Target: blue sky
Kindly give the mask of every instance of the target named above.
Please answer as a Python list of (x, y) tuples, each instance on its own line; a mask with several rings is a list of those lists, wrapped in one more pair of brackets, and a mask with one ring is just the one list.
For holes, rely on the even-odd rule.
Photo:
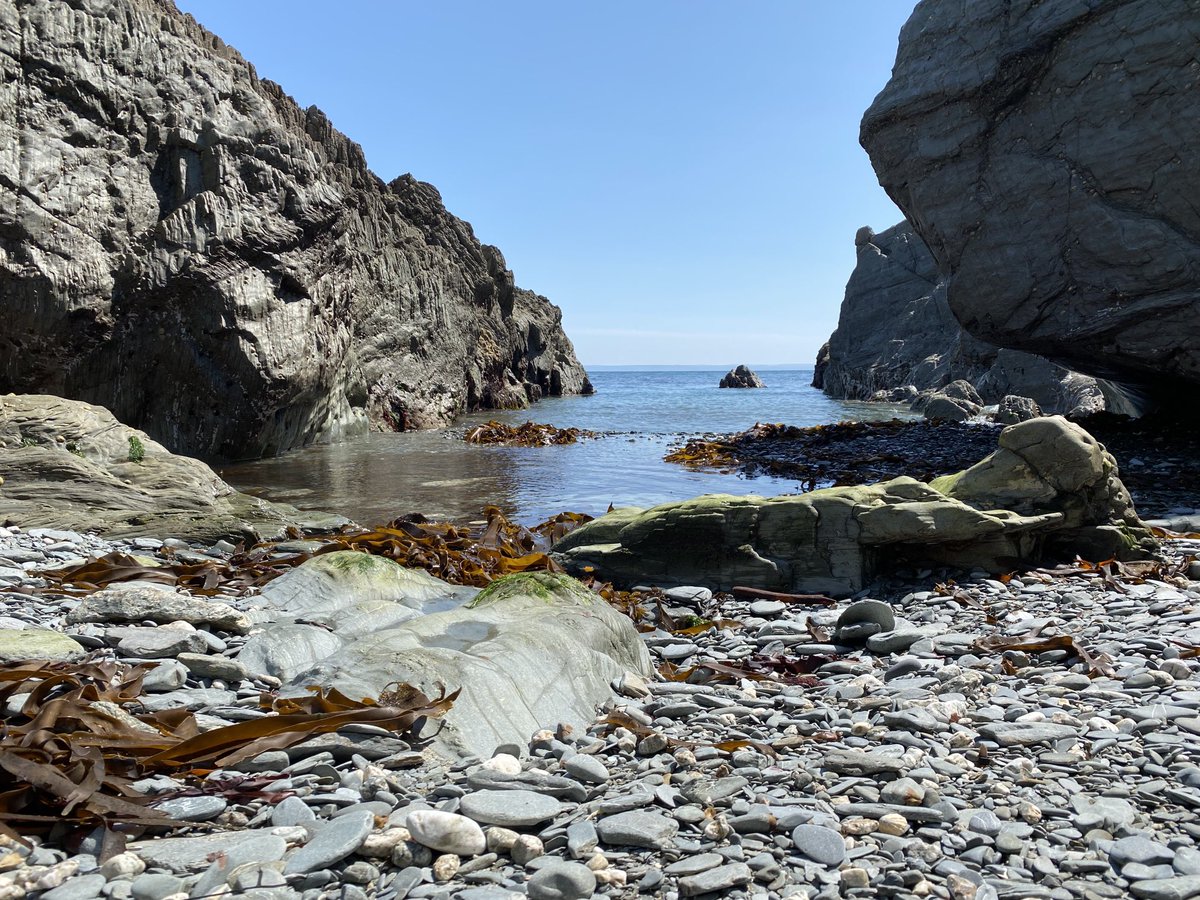
[(880, 230), (902, 218), (880, 187), (857, 139), (858, 119), (890, 75), (899, 30), (912, 8), (912, 2), (827, 3), (816, 0), (540, 2), (368, 2), (364, 0), (176, 0), (178, 5), (243, 53), (264, 77), (277, 81), (302, 105), (319, 105), (339, 129), (363, 146), (371, 168), (386, 181), (407, 172), (438, 187), (449, 210), (472, 223), (479, 240), (500, 246), (520, 285), (545, 295), (563, 308), (565, 327), (584, 364), (809, 363), (835, 325), (844, 286), (854, 264), (853, 232), (866, 223)]

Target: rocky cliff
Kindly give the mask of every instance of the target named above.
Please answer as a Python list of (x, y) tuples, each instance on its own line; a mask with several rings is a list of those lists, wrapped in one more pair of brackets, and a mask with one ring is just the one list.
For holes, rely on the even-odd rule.
[(998, 345), (1033, 352), (1090, 374), (1143, 384), (1161, 392), (1167, 382), (1200, 382), (1200, 202), (1200, 171), (1193, 158), (1200, 141), (1200, 0), (1057, 0), (1051, 4), (1025, 0), (922, 0), (901, 33), (893, 76), (862, 120), (861, 139), (883, 184), (949, 277), (946, 300), (968, 333)]
[(516, 285), (499, 250), (479, 243), (468, 224), (446, 211), (435, 188), (404, 175), (387, 185), (367, 168), (361, 148), (336, 130), (317, 108), (303, 109), (232, 49), (165, 0), (16, 1), (0, 4), (0, 308), (0, 391), (51, 393), (97, 403), (180, 452), (207, 457), (255, 457), (376, 427), (398, 429), (438, 425), (471, 408), (520, 406), (545, 395), (591, 390), (554, 305)]
[(835, 398), (862, 400), (902, 399), (908, 387), (910, 396), (960, 380), (970, 382), (985, 403), (997, 403), (1009, 393), (1034, 399), (1044, 412), (1085, 415), (1107, 409), (1129, 412), (1122, 392), (1117, 386), (1071, 371), (1032, 354), (998, 348), (963, 332), (946, 301), (947, 278), (940, 273), (932, 254), (907, 221), (879, 233), (863, 227), (856, 236), (857, 264), (846, 286), (838, 326), (824, 349), (814, 384)]

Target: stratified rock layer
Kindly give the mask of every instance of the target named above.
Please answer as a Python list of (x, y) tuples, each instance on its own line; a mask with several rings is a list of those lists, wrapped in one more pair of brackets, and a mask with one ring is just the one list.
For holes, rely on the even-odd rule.
[(0, 312), (0, 391), (51, 393), (99, 403), (175, 450), (205, 457), (253, 457), (364, 431), (369, 425), (397, 429), (437, 425), (470, 408), (521, 406), (542, 396), (591, 389), (561, 328), (560, 311), (543, 298), (516, 287), (499, 250), (478, 243), (469, 225), (446, 211), (435, 188), (404, 175), (387, 185), (367, 168), (361, 148), (334, 129), (320, 109), (302, 109), (231, 49), (165, 0), (82, 0), (73, 4), (20, 1), (0, 5)]
[(957, 380), (969, 381), (985, 403), (996, 403), (1009, 394), (1032, 398), (1045, 412), (1084, 415), (1102, 411), (1133, 412), (1119, 387), (1075, 372), (1028, 353), (998, 348), (963, 332), (946, 301), (947, 280), (923, 241), (906, 221), (879, 233), (863, 227), (856, 235), (857, 263), (847, 285), (837, 327), (823, 351), (813, 384), (834, 398), (862, 400), (910, 400), (920, 391), (937, 390)]
[(873, 485), (835, 487), (794, 496), (771, 497), (711, 495), (645, 509), (618, 509), (583, 526), (554, 544), (554, 556), (570, 571), (588, 571), (617, 584), (702, 585), (722, 591), (745, 585), (769, 590), (850, 594), (861, 589), (878, 573), (898, 561), (942, 564), (1000, 572), (1048, 556), (1104, 558), (1139, 554), (1154, 543), (1149, 531), (1138, 519), (1112, 456), (1080, 427), (1056, 416), (1035, 419), (1003, 429), (997, 451), (963, 472), (924, 484), (906, 476)]
[(1195, 51), (1200, 42), (1200, 0), (1163, 3), (1156, 0), (1064, 0), (1055, 3), (923, 0), (902, 31), (893, 77), (863, 118), (861, 138), (883, 185), (929, 247), (949, 281), (946, 301), (970, 334), (1001, 346), (1033, 352), (1090, 374), (1146, 384), (1152, 391), (1173, 380), (1200, 383), (1200, 315), (1196, 306), (1200, 266), (1200, 171), (1191, 161), (1200, 140), (1200, 72)]
[(344, 518), (301, 512), (290, 506), (266, 502), (234, 490), (201, 461), (171, 453), (144, 433), (123, 425), (102, 407), (52, 396), (0, 396), (0, 524), (57, 528), (117, 537), (169, 537), (199, 541), (282, 538), (290, 527), (318, 530), (345, 524)]

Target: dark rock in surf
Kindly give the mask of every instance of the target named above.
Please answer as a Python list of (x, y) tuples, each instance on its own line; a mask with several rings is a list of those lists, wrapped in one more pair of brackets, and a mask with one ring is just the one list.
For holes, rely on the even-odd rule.
[(739, 365), (723, 376), (719, 384), (719, 388), (762, 388), (766, 386), (755, 372), (744, 365)]

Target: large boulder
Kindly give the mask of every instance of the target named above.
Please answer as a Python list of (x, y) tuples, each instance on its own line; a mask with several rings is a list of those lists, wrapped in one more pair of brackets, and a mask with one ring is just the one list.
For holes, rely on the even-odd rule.
[(243, 459), (361, 433), (368, 428), (401, 429), (442, 424), (469, 408), (522, 406), (541, 396), (590, 390), (553, 304), (517, 286), (499, 250), (479, 243), (469, 224), (447, 212), (436, 189), (406, 174), (386, 184), (367, 168), (363, 152), (315, 107), (304, 109), (213, 34), (163, 0), (84, 0), (68, 3), (0, 3), (0, 215), (0, 391), (51, 393), (101, 404), (179, 453)]
[(784, 591), (850, 594), (862, 589), (875, 574), (897, 561), (945, 564), (1002, 572), (1047, 555), (1134, 556), (1153, 544), (1149, 531), (1140, 523), (1119, 477), (1114, 459), (1082, 429), (1060, 417), (1046, 417), (1011, 426), (1002, 432), (999, 450), (969, 470), (926, 484), (904, 477), (873, 485), (829, 488), (801, 495), (773, 497), (711, 495), (646, 509), (619, 509), (576, 530), (553, 545), (554, 556), (570, 570), (590, 569), (617, 584), (702, 585), (722, 590), (745, 586)]
[(955, 319), (946, 298), (947, 278), (939, 271), (936, 260), (907, 220), (880, 233), (864, 227), (855, 235), (857, 262), (846, 287), (837, 328), (820, 353), (813, 383), (834, 398), (902, 402), (921, 392), (934, 392), (957, 380), (968, 381), (981, 397), (973, 403), (996, 403), (1011, 393), (1035, 399), (1046, 412), (1082, 416), (1106, 410), (1128, 414), (1138, 411), (1120, 386), (1075, 372), (1032, 354), (1002, 349), (967, 334)]
[(103, 407), (52, 396), (0, 395), (0, 524), (67, 529), (113, 537), (146, 536), (208, 542), (224, 539), (253, 541), (281, 537), (293, 526), (312, 531), (332, 529), (346, 523), (344, 518), (303, 512), (287, 505), (270, 503), (234, 490), (201, 461), (172, 453), (143, 432), (125, 426)]
[[(349, 696), (377, 696), (395, 682), (409, 682), (431, 696), (462, 688), (453, 709), (436, 724), (433, 749), (448, 756), (489, 755), (500, 743), (527, 741), (533, 732), (562, 722), (581, 727), (593, 721), (596, 708), (612, 695), (611, 683), (631, 671), (645, 678), (651, 674), (649, 655), (630, 620), (569, 576), (536, 572), (502, 577), (481, 592), (448, 585), (422, 573), (397, 574), (376, 563), (343, 559), (340, 566), (371, 573), (356, 583), (377, 581), (382, 588), (357, 592), (360, 598), (372, 593), (378, 603), (400, 606), (407, 613), (441, 607), (442, 611), (397, 619), (385, 615), (373, 624), (342, 612), (323, 614), (319, 626), (309, 624), (316, 597), (303, 591), (277, 591), (260, 610), (271, 618), (244, 646), (239, 657), (253, 671), (266, 660), (287, 680), (284, 691), (302, 692), (311, 685), (333, 686)], [(319, 556), (297, 568), (297, 576), (309, 567), (320, 569), (320, 581), (329, 574), (328, 561)], [(323, 644), (314, 633), (328, 637)]]
[(972, 336), (996, 345), (1036, 353), (1087, 374), (1139, 383), (1159, 391), (1171, 382), (1200, 383), (1200, 331), (1196, 287), (1200, 261), (1200, 169), (1187, 163), (1200, 141), (1200, 71), (1194, 61), (1200, 38), (1200, 2), (1062, 0), (1054, 3), (923, 0), (903, 28), (891, 79), (862, 119), (861, 138), (884, 188), (911, 222), (948, 278), (946, 300), (955, 317)]

